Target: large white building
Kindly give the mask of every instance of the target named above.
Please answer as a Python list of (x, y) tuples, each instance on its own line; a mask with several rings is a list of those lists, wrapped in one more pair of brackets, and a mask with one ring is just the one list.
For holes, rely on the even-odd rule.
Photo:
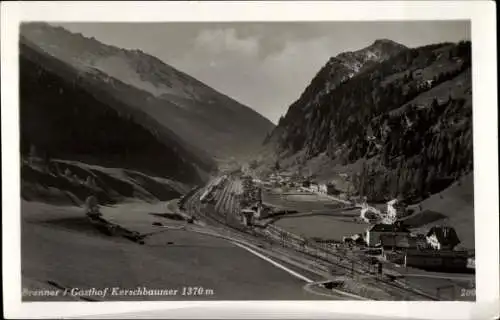
[(318, 185), (319, 191), (319, 193), (326, 194), (327, 194), (328, 188), (327, 190), (327, 185), (325, 184), (320, 184)]
[(401, 218), (405, 216), (405, 207), (401, 202), (396, 199), (394, 199), (388, 202), (387, 203), (387, 218), (386, 216), (387, 223), (392, 223), (396, 222), (399, 218)]

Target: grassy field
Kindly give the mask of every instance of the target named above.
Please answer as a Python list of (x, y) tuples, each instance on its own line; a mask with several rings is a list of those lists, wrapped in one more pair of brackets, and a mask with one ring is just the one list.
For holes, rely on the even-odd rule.
[(428, 198), (421, 203), (421, 213), (417, 210), (415, 216), (421, 215), (420, 219), (415, 219), (415, 231), (424, 233), (431, 227), (437, 224), (444, 224), (454, 227), (461, 241), (460, 246), (467, 249), (474, 249), (475, 242), (474, 239), (474, 195), (473, 174), (469, 174), (443, 191)]
[[(64, 287), (87, 289), (91, 288), (118, 287), (128, 289), (144, 286), (151, 289), (181, 289), (186, 286), (196, 286), (212, 290), (214, 294), (197, 296), (106, 296), (108, 300), (292, 300), (324, 299), (325, 297), (315, 295), (302, 290), (305, 282), (296, 278), (247, 251), (221, 239), (187, 231), (169, 231), (147, 238), (143, 246), (124, 238), (105, 235), (89, 224), (80, 207), (48, 205), (43, 203), (23, 201), (21, 211), (22, 224), (21, 228), (22, 286), (27, 289)], [(121, 222), (129, 228), (136, 226), (142, 232), (155, 229), (150, 222), (154, 220), (158, 220), (168, 224), (177, 222), (172, 220), (155, 217), (149, 214), (153, 209), (150, 204), (146, 204), (142, 213), (140, 203), (132, 203), (129, 207), (125, 204), (103, 210), (116, 222)], [(68, 297), (45, 297), (41, 299), (52, 301), (67, 300)], [(148, 218), (144, 221), (140, 221), (141, 214)], [(40, 298), (26, 298), (32, 301)]]
[[(290, 232), (309, 238), (315, 237), (324, 239), (341, 241), (342, 237), (364, 232), (368, 226), (367, 224), (354, 221), (354, 217), (359, 216), (359, 210), (341, 211), (337, 210), (344, 205), (324, 195), (301, 193), (288, 191), (287, 193), (281, 194), (268, 192), (264, 194), (264, 202), (271, 204), (277, 208), (296, 211), (304, 214), (288, 214), (279, 218), (273, 224)], [(316, 214), (306, 214), (312, 212)]]
[(308, 238), (312, 238), (314, 237), (331, 240), (341, 241), (343, 236), (349, 236), (355, 234), (364, 232), (369, 226), (368, 224), (355, 222), (345, 218), (333, 217), (322, 215), (312, 215), (314, 216), (291, 217), (289, 218), (285, 217), (275, 222), (275, 225), (293, 233), (301, 235)]
[(325, 196), (316, 194), (300, 193), (290, 190), (282, 193), (274, 192), (263, 192), (263, 202), (279, 209), (286, 210), (294, 210), (298, 212), (307, 212), (319, 210), (327, 212), (339, 208), (342, 204)]

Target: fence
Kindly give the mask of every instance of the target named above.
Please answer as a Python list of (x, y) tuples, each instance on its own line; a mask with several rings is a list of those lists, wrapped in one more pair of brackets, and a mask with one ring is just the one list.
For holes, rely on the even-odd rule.
[[(281, 246), (291, 248), (295, 250), (320, 259), (346, 271), (346, 273), (355, 280), (372, 278), (380, 285), (384, 285), (391, 290), (397, 289), (401, 295), (412, 294), (434, 300), (454, 300), (460, 296), (459, 290), (464, 290), (458, 286), (451, 286), (444, 288), (438, 288), (432, 289), (423, 287), (413, 281), (411, 283), (406, 280), (393, 282), (381, 275), (380, 265), (372, 263), (371, 259), (362, 254), (358, 254), (340, 244), (312, 241), (282, 229), (274, 225), (270, 224), (262, 231), (268, 237), (278, 242)], [(376, 275), (376, 277), (371, 277), (371, 275)], [(332, 269), (329, 273), (333, 273)], [(387, 274), (387, 270), (383, 273)]]
[(376, 269), (372, 263), (360, 261), (360, 257), (343, 247), (337, 244), (327, 243), (320, 243), (312, 241), (295, 234), (289, 232), (271, 224), (263, 231), (265, 233), (270, 237), (279, 242), (282, 246), (292, 248), (300, 252), (319, 258), (349, 271), (354, 277), (356, 274), (373, 273)]

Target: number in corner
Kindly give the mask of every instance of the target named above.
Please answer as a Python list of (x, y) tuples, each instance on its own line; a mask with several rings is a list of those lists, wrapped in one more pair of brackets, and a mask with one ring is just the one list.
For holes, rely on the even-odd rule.
[(461, 288), (460, 295), (462, 297), (475, 297), (476, 293), (476, 289), (474, 288)]

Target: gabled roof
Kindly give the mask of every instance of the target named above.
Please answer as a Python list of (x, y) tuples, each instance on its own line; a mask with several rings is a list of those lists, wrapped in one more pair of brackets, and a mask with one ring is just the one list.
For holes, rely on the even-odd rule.
[(454, 228), (446, 226), (436, 226), (431, 228), (427, 234), (427, 237), (434, 235), (435, 235), (437, 239), (441, 244), (442, 245), (452, 245), (454, 246), (460, 243), (460, 241), (456, 232)]
[(409, 233), (409, 231), (406, 227), (402, 226), (399, 226), (395, 224), (375, 224), (368, 229), (369, 231), (386, 232), (405, 232)]

